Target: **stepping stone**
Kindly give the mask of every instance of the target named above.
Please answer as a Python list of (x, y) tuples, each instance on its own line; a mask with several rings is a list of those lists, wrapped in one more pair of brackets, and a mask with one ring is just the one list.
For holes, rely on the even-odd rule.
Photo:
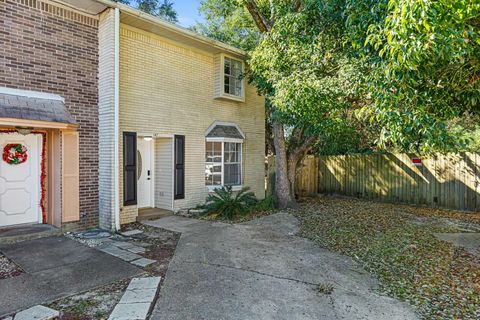
[(130, 248), (127, 248), (127, 251), (138, 254), (139, 253), (145, 253), (145, 248), (138, 246), (134, 246)]
[(142, 289), (130, 290), (127, 288), (119, 303), (123, 304), (136, 303), (150, 303), (154, 300), (157, 290), (157, 288), (151, 289)]
[(55, 310), (45, 307), (41, 305), (38, 305), (25, 310), (24, 310), (20, 312), (15, 315), (15, 320), (48, 320), (53, 319), (59, 317), (59, 312)]
[(127, 242), (113, 241), (111, 244), (117, 247), (124, 249), (128, 249), (133, 247), (135, 246), (131, 243)]
[(133, 264), (141, 267), (145, 267), (156, 262), (156, 260), (154, 260), (146, 258), (140, 258), (140, 259), (133, 261), (130, 262)]
[(97, 239), (97, 241), (101, 244), (110, 244), (114, 242), (114, 241), (108, 238), (100, 238), (102, 239)]
[(117, 304), (113, 311), (108, 319), (111, 320), (141, 320), (146, 319), (151, 303), (136, 303), (132, 304)]
[(112, 245), (108, 245), (104, 247), (100, 247), (99, 250), (103, 252), (111, 255), (121, 259), (128, 262), (142, 258), (141, 256), (131, 252), (127, 251), (115, 246)]
[(136, 278), (132, 279), (120, 301), (114, 309), (109, 318), (109, 320), (126, 320), (139, 319), (143, 320), (146, 319), (148, 312), (155, 299), (155, 298), (161, 278), (159, 277), (148, 277), (144, 278)]
[(157, 288), (160, 282), (161, 278), (162, 277), (147, 277), (143, 278), (135, 278), (131, 280), (129, 285), (127, 289), (130, 290), (148, 289), (152, 289)]
[(96, 248), (99, 248), (97, 249), (105, 253), (107, 253), (115, 256), (123, 254), (126, 251), (116, 246), (113, 246), (112, 244), (108, 244), (106, 245), (102, 245)]
[(132, 230), (131, 230), (124, 232), (120, 233), (124, 236), (129, 237), (136, 235), (142, 234), (143, 232), (143, 231), (136, 229)]
[(136, 254), (126, 251), (124, 253), (118, 256), (117, 257), (125, 261), (130, 262), (136, 260), (138, 260), (142, 258), (140, 255)]

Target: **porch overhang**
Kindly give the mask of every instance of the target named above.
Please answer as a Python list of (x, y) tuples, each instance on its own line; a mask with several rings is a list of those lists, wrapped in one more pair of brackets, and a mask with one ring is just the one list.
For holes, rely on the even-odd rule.
[(64, 103), (64, 99), (60, 96), (46, 93), (6, 88), (0, 88), (0, 126), (13, 127), (24, 127), (54, 129), (76, 129), (78, 126), (74, 118), (68, 111)]

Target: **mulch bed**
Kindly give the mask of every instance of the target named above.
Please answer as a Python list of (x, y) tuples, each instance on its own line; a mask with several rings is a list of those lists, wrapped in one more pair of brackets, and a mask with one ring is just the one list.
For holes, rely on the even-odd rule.
[(465, 226), (474, 230), (480, 228), (480, 215), (476, 213), (467, 213), (402, 205), (385, 204), (350, 198), (326, 196), (319, 197), (302, 201), (299, 209), (290, 211), (301, 220), (300, 234), (329, 249), (341, 252), (354, 258), (369, 271), (377, 276), (382, 284), (382, 291), (389, 295), (406, 301), (415, 306), (421, 318), (426, 319), (480, 319), (480, 259), (461, 248), (455, 247), (451, 244), (437, 239), (433, 234), (439, 232), (464, 232)]
[(23, 270), (13, 262), (5, 256), (0, 253), (0, 279), (4, 279), (14, 277), (19, 275), (23, 273)]

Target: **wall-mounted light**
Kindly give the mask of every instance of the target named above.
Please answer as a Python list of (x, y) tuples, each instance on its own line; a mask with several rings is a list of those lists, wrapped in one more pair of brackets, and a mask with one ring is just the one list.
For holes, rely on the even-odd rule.
[(19, 134), (26, 135), (30, 134), (32, 130), (32, 128), (28, 127), (16, 127), (16, 129)]
[(154, 138), (151, 136), (145, 136), (142, 138), (146, 141), (150, 141)]

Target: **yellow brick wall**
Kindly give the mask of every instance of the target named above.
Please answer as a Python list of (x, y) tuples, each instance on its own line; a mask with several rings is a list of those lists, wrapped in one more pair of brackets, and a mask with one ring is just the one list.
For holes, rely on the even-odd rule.
[[(214, 99), (214, 80), (215, 70), (214, 55), (167, 40), (150, 33), (122, 24), (120, 32), (120, 131), (131, 131), (142, 133), (168, 135), (178, 134), (186, 136), (185, 157), (185, 199), (174, 201), (175, 209), (189, 208), (203, 202), (208, 192), (204, 182), (205, 162), (205, 132), (214, 121), (235, 122), (246, 135), (243, 150), (244, 185), (249, 186), (259, 199), (264, 197), (264, 98), (257, 95), (255, 87), (249, 86), (245, 87), (245, 102), (240, 102)], [(136, 206), (121, 208), (121, 222), (126, 223), (134, 220), (137, 213)], [(120, 168), (123, 167), (123, 150), (120, 146)], [(123, 189), (120, 193), (121, 206), (123, 206)]]

